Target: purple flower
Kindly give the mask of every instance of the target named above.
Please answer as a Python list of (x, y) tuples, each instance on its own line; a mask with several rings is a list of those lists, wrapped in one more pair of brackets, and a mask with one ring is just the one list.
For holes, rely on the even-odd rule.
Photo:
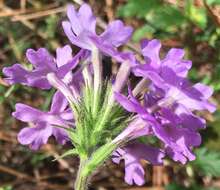
[(145, 180), (145, 171), (142, 165), (141, 164), (141, 160), (145, 160), (155, 165), (161, 165), (163, 162), (164, 153), (159, 149), (148, 146), (147, 145), (135, 142), (135, 143), (130, 144), (125, 147), (117, 149), (113, 154), (113, 158), (112, 159), (115, 163), (119, 164), (121, 160), (124, 160), (125, 164), (125, 180), (128, 184), (132, 185), (134, 183), (140, 186), (144, 184)]
[(67, 14), (69, 21), (62, 22), (64, 31), (67, 36), (72, 43), (77, 46), (91, 51), (96, 47), (105, 54), (116, 57), (120, 57), (119, 53), (115, 49), (128, 41), (132, 33), (133, 29), (128, 26), (124, 26), (123, 22), (119, 20), (114, 21), (109, 24), (106, 29), (101, 35), (97, 35), (96, 30), (96, 20), (89, 5), (87, 4), (83, 4), (77, 13), (73, 5), (69, 5), (67, 10)]
[[(197, 131), (198, 128), (204, 128), (204, 122), (199, 118), (195, 116), (191, 113), (185, 112), (179, 109), (178, 113), (179, 115), (176, 114), (175, 111), (168, 108), (161, 108), (156, 101), (158, 100), (150, 93), (145, 95), (145, 105), (142, 105), (133, 95), (130, 88), (129, 90), (129, 96), (127, 97), (119, 93), (115, 93), (115, 98), (128, 112), (132, 112), (137, 114), (136, 119), (140, 118), (141, 120), (146, 122), (146, 125), (137, 125), (136, 127), (130, 128), (128, 127), (121, 135), (123, 138), (127, 137), (132, 138), (128, 136), (133, 134), (135, 139), (137, 131), (139, 131), (138, 136), (152, 135), (152, 133), (145, 133), (146, 129), (149, 128), (148, 131), (152, 130), (154, 135), (163, 142), (167, 153), (176, 161), (180, 161), (182, 163), (186, 163), (187, 159), (192, 160), (196, 159), (191, 150), (192, 147), (200, 145), (201, 141), (201, 137)], [(189, 124), (195, 125), (191, 130)], [(118, 138), (120, 139), (120, 134)]]
[[(175, 161), (179, 161), (183, 164), (187, 163), (187, 159), (191, 161), (195, 159), (195, 155), (192, 152), (192, 147), (200, 146), (201, 142), (201, 137), (199, 133), (195, 130), (191, 129), (187, 124), (185, 118), (181, 118), (174, 114), (171, 110), (167, 109), (163, 108), (165, 109), (162, 109), (160, 114), (156, 114), (155, 118), (156, 117), (158, 117), (158, 121), (159, 120), (161, 124), (157, 129), (156, 127), (154, 131), (158, 138), (162, 140), (165, 144), (165, 148), (168, 155)], [(196, 118), (190, 122), (193, 124), (200, 121), (196, 121)]]
[(21, 144), (25, 145), (29, 145), (34, 150), (39, 149), (42, 145), (47, 143), (49, 137), (53, 135), (59, 143), (63, 144), (68, 140), (68, 136), (66, 130), (62, 128), (59, 128), (59, 126), (67, 128), (70, 127), (71, 122), (73, 122), (73, 116), (71, 111), (68, 107), (68, 102), (60, 92), (56, 92), (53, 98), (51, 108), (49, 112), (44, 112), (36, 109), (24, 104), (20, 103), (16, 104), (16, 110), (12, 114), (15, 118), (24, 122), (31, 122), (33, 126), (31, 127), (26, 127), (21, 130), (18, 135), (18, 140)]
[(80, 59), (84, 56), (85, 52), (86, 51), (80, 51), (73, 59), (72, 54), (72, 50), (70, 46), (67, 45), (62, 48), (58, 48), (56, 53), (57, 53), (56, 59), (50, 55), (48, 51), (44, 48), (41, 48), (36, 51), (32, 49), (28, 49), (26, 53), (27, 58), (33, 66), (33, 70), (26, 70), (22, 65), (18, 64), (12, 65), (14, 66), (4, 68), (3, 73), (8, 77), (4, 80), (10, 84), (13, 84), (20, 83), (24, 85), (41, 88), (42, 89), (50, 89), (51, 87), (46, 77), (48, 73), (56, 73), (60, 78), (66, 80), (64, 81), (69, 81), (72, 79), (71, 76), (71, 69), (74, 69), (77, 65)]
[(173, 70), (176, 74), (178, 76), (185, 77), (187, 74), (193, 63), (189, 60), (183, 60), (184, 54), (184, 50), (176, 48), (171, 48), (163, 60), (160, 59), (160, 54), (161, 44), (159, 40), (153, 39), (155, 40), (148, 41), (146, 40), (142, 41), (141, 48), (142, 46), (142, 53), (148, 66), (158, 74), (162, 74), (164, 69), (168, 68)]
[(145, 57), (146, 64), (140, 64), (134, 67), (133, 66), (133, 71), (136, 76), (140, 76), (153, 82), (153, 88), (154, 86), (163, 90), (164, 90), (164, 95), (165, 101), (169, 100), (171, 103), (175, 102), (185, 107), (190, 110), (207, 110), (211, 112), (215, 112), (215, 106), (209, 102), (208, 103), (208, 98), (212, 95), (213, 91), (211, 88), (200, 83), (193, 85), (185, 78), (188, 72), (191, 67), (191, 61), (186, 60), (182, 60), (184, 54), (184, 50), (174, 48), (170, 50), (163, 60), (160, 60), (159, 53), (161, 46), (160, 42), (157, 40), (153, 40), (144, 43), (142, 51), (144, 57)]
[(182, 82), (172, 86), (167, 90), (166, 97), (164, 98), (169, 98), (170, 96), (173, 100), (174, 101), (180, 105), (181, 105), (190, 110), (208, 110), (209, 112), (213, 112), (216, 110), (216, 106), (208, 101), (208, 100), (211, 96), (213, 93), (213, 89), (203, 84), (199, 83), (192, 85), (186, 82), (187, 83)]

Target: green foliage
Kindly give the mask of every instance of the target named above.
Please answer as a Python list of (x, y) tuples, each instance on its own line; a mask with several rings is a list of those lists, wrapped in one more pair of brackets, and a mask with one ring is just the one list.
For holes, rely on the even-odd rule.
[(185, 16), (194, 23), (198, 25), (200, 28), (205, 29), (205, 28), (207, 24), (207, 16), (206, 9), (204, 7), (200, 8), (199, 8), (195, 6), (194, 7), (193, 0), (187, 0), (186, 3), (185, 12)]
[[(192, 23), (198, 26), (199, 28), (204, 29), (206, 28), (208, 20), (207, 10), (203, 7), (199, 7), (194, 5), (194, 0), (187, 0), (183, 9), (175, 5), (169, 4), (159, 0), (130, 0), (124, 5), (118, 8), (118, 16), (127, 18), (136, 17), (146, 21), (144, 25), (138, 29), (136, 31), (133, 38), (134, 41), (138, 41), (144, 37), (152, 37), (153, 35), (160, 36), (164, 38), (168, 38), (171, 36), (177, 36), (179, 31)], [(217, 3), (213, 1), (208, 3), (214, 4)]]
[(38, 154), (34, 154), (34, 155), (31, 159), (31, 164), (35, 166), (40, 165), (42, 164), (42, 160), (46, 159), (46, 158), (49, 156), (43, 153), (36, 153)]
[(220, 153), (215, 151), (209, 151), (205, 148), (201, 148), (196, 151), (196, 153), (197, 159), (191, 163), (195, 170), (203, 175), (210, 176), (219, 177), (220, 175)]
[(46, 20), (46, 27), (45, 32), (49, 38), (54, 38), (57, 30), (58, 21), (59, 19), (57, 15), (53, 15), (49, 16)]
[(13, 190), (11, 186), (3, 186), (5, 187), (0, 187), (0, 190)]
[(54, 160), (54, 161), (64, 158), (68, 156), (73, 156), (78, 154), (77, 150), (75, 149), (71, 149), (67, 151), (60, 156), (55, 159)]
[(119, 7), (118, 12), (118, 16), (126, 17), (130, 17), (137, 16), (139, 18), (144, 18), (147, 14), (153, 10), (158, 7), (158, 6), (161, 1), (159, 0), (128, 0), (127, 4), (123, 6)]
[(189, 189), (182, 186), (178, 184), (174, 183), (171, 183), (173, 184), (168, 184), (170, 185), (166, 186), (166, 190), (195, 190), (193, 189)]
[(134, 32), (133, 36), (133, 40), (136, 42), (138, 42), (142, 36), (145, 36), (147, 38), (152, 38), (153, 36), (153, 34), (156, 30), (152, 27), (149, 25), (147, 24), (139, 28)]
[(205, 0), (208, 5), (219, 5), (220, 4), (220, 0)]
[(146, 24), (140, 28), (135, 31), (134, 38), (133, 36), (134, 41), (139, 41), (141, 38), (146, 37), (150, 37), (159, 30), (161, 30), (165, 32), (174, 32), (176, 31), (178, 27), (182, 26), (185, 22), (185, 18), (181, 12), (174, 6), (165, 4), (162, 1), (158, 0), (139, 0), (137, 1), (133, 0), (129, 0), (126, 5), (122, 6), (118, 9), (118, 15), (122, 17), (132, 17), (136, 16), (137, 18), (141, 18), (146, 20)]
[(219, 190), (219, 188), (213, 187), (203, 187), (197, 184), (193, 184), (193, 185), (189, 187), (185, 187), (181, 185), (175, 183), (171, 183), (173, 184), (168, 184), (170, 185), (166, 186), (166, 190)]
[(177, 30), (177, 28), (183, 25), (185, 21), (185, 19), (181, 12), (175, 7), (162, 4), (159, 6), (153, 12), (152, 10), (152, 14), (147, 14), (145, 18), (146, 18), (147, 22), (148, 22), (155, 26), (155, 28), (162, 30), (163, 30), (166, 32), (173, 32)]

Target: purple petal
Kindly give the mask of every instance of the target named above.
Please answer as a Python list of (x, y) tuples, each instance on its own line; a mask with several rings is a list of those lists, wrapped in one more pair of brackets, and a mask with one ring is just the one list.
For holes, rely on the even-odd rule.
[(3, 70), (3, 74), (7, 77), (4, 79), (7, 83), (12, 84), (20, 83), (26, 85), (27, 83), (26, 75), (30, 72), (25, 69), (24, 69), (22, 65), (18, 64), (14, 64), (13, 66), (9, 67), (4, 67)]
[(60, 114), (59, 116), (63, 119), (67, 121), (71, 121), (73, 125), (74, 123), (74, 116), (72, 110), (69, 108), (67, 109), (61, 113)]
[(53, 127), (42, 124), (44, 125), (38, 125), (35, 127), (28, 127), (24, 128), (19, 132), (18, 137), (18, 141), (23, 145), (30, 145), (30, 148), (34, 150), (38, 150), (42, 145), (47, 143), (48, 139), (52, 134), (52, 128)]
[(158, 126), (153, 128), (155, 134), (159, 139), (163, 141), (168, 148), (168, 153), (175, 161), (179, 161), (183, 163), (187, 160), (187, 159), (192, 160), (196, 157), (194, 155), (191, 151), (191, 147), (200, 145), (201, 141), (201, 137), (198, 133), (188, 129), (174, 126)]
[(88, 4), (85, 4), (81, 5), (81, 6), (79, 10), (78, 15), (80, 19), (81, 25), (82, 23), (83, 28), (95, 34), (96, 32), (96, 20), (95, 16), (94, 16), (90, 6)]
[(161, 165), (163, 162), (162, 158), (163, 159), (165, 155), (160, 149), (149, 146), (145, 144), (138, 143), (134, 143), (125, 147), (125, 151), (131, 155), (129, 156), (135, 157), (135, 159), (139, 160), (143, 159), (146, 160), (155, 165)]
[(175, 87), (171, 87), (167, 93), (166, 95), (167, 97), (171, 97), (178, 103), (185, 106), (187, 108), (193, 110), (207, 110), (211, 112), (213, 112), (216, 110), (216, 106), (206, 100), (203, 96), (204, 95), (194, 88), (184, 89), (179, 89)]
[(127, 42), (130, 38), (132, 34), (133, 30), (132, 27), (128, 27), (124, 26), (123, 22), (119, 20), (115, 20), (115, 21), (109, 23), (106, 30), (100, 36), (102, 40), (111, 44), (116, 47), (118, 47), (123, 44)]
[(139, 65), (133, 68), (133, 72), (136, 76), (140, 76), (146, 78), (146, 79), (150, 79), (156, 86), (162, 89), (168, 88), (167, 87), (167, 86), (165, 82), (161, 76), (157, 73), (157, 71), (148, 64), (144, 64), (146, 65)]
[(173, 48), (172, 49), (171, 48), (167, 54), (165, 59), (169, 59), (174, 61), (178, 61), (182, 59), (184, 55), (184, 50), (183, 49)]
[(120, 160), (124, 159), (125, 163), (125, 180), (128, 184), (132, 185), (134, 183), (138, 185), (143, 185), (145, 181), (144, 176), (145, 172), (141, 164), (141, 159), (147, 160), (153, 163), (154, 164), (162, 164), (162, 158), (164, 157), (164, 153), (158, 149), (151, 147), (148, 146), (144, 144), (138, 143), (134, 143), (122, 148), (120, 148), (116, 150), (113, 155), (114, 161), (114, 162), (119, 164)]
[(41, 69), (37, 69), (27, 74), (26, 77), (28, 82), (27, 85), (30, 86), (39, 88), (44, 89), (50, 89), (51, 87), (51, 86), (47, 80), (46, 76), (49, 71), (45, 70), (42, 67)]
[(125, 151), (123, 149), (119, 148), (114, 152), (113, 151), (112, 157), (112, 161), (117, 164), (119, 164), (122, 159), (124, 158), (121, 156), (125, 154)]
[(26, 52), (26, 56), (29, 61), (33, 64), (35, 68), (43, 68), (51, 72), (56, 70), (56, 65), (54, 59), (47, 50), (48, 49), (42, 48), (41, 48), (36, 51), (32, 49), (28, 49)]
[(76, 11), (74, 6), (72, 5), (68, 5), (67, 10), (67, 15), (70, 21), (71, 25), (71, 27), (72, 29), (75, 34), (75, 35), (79, 35), (83, 30), (82, 24), (80, 18), (79, 20), (78, 15)]
[(16, 105), (16, 110), (12, 114), (15, 118), (24, 122), (29, 122), (38, 123), (42, 122), (47, 123), (52, 125), (56, 125), (65, 127), (69, 127), (68, 126), (65, 121), (65, 120), (60, 117), (56, 115), (50, 114), (52, 113), (43, 112), (41, 111), (24, 104), (19, 103), (17, 104)]
[(55, 127), (53, 127), (53, 132), (52, 132), (58, 143), (63, 145), (70, 140), (69, 139), (69, 138), (66, 130), (61, 128)]
[(138, 184), (136, 185), (142, 186), (145, 182), (144, 175), (145, 173), (143, 168), (140, 163), (136, 162), (130, 163), (129, 162), (125, 164), (125, 180), (129, 185), (133, 185), (133, 183)]
[(73, 40), (77, 37), (76, 36), (73, 32), (71, 27), (71, 23), (67, 21), (63, 21), (62, 24), (63, 29), (66, 35), (70, 41), (74, 44), (72, 40)]
[(158, 67), (160, 64), (160, 60), (159, 53), (161, 46), (161, 44), (159, 40), (152, 40), (148, 42), (146, 46), (142, 49), (142, 53), (144, 57), (150, 60), (150, 64), (155, 68), (159, 68)]
[(141, 49), (143, 49), (148, 45), (149, 41), (150, 40), (144, 39), (142, 39), (140, 43), (141, 47)]
[(201, 129), (205, 129), (206, 127), (206, 121), (204, 119), (192, 114), (181, 114), (180, 116), (182, 120), (182, 123), (183, 127), (190, 129), (194, 131)]
[(193, 87), (201, 93), (205, 100), (206, 99), (207, 99), (211, 97), (213, 93), (213, 89), (210, 87), (201, 83), (196, 83)]
[(72, 50), (70, 46), (68, 45), (65, 46), (61, 48), (57, 48), (56, 53), (56, 58), (57, 66), (60, 67), (66, 64), (71, 60), (72, 60)]
[(120, 105), (125, 109), (130, 112), (134, 112), (136, 113), (140, 111), (141, 112), (143, 112), (143, 110), (140, 105), (136, 104), (137, 103), (132, 102), (126, 97), (123, 95), (119, 93), (115, 92), (115, 98)]
[(19, 103), (17, 103), (15, 107), (16, 108), (15, 112), (12, 113), (12, 114), (15, 118), (24, 122), (31, 122), (46, 121), (48, 116), (48, 114), (31, 107), (27, 105)]
[(96, 24), (96, 19), (93, 15), (92, 11), (89, 5), (87, 4), (82, 4), (77, 14), (74, 6), (72, 5), (68, 5), (67, 10), (67, 15), (70, 21), (72, 30), (76, 36), (80, 35), (81, 32), (85, 31), (89, 31), (94, 34), (95, 34)]
[(68, 106), (68, 102), (65, 98), (63, 94), (61, 92), (57, 91), (54, 95), (52, 101), (50, 112), (51, 113), (57, 114), (64, 111), (67, 107)]
[(192, 62), (188, 60), (182, 60), (182, 59), (184, 55), (184, 50), (175, 48), (172, 48), (168, 53), (165, 58), (162, 62), (163, 68), (164, 66), (168, 67), (174, 71), (177, 76), (186, 77), (187, 74), (192, 65)]
[[(88, 56), (88, 51), (83, 49), (81, 49), (73, 58), (72, 56), (68, 63), (66, 62), (67, 63), (63, 65), (58, 68), (57, 75), (60, 78), (64, 78), (64, 81), (68, 81), (72, 79), (72, 74), (73, 75), (71, 71), (76, 68), (77, 64), (78, 66), (79, 61), (83, 61), (82, 60), (87, 58)], [(69, 77), (70, 75), (71, 77)], [(67, 75), (69, 76), (66, 76)]]
[(73, 44), (77, 46), (82, 48), (83, 49), (92, 50), (92, 45), (93, 45), (90, 39), (91, 32), (90, 34), (89, 32), (85, 30), (83, 31), (77, 36), (73, 33), (71, 26), (71, 23), (67, 21), (63, 21), (62, 24), (64, 31), (66, 35), (71, 42)]
[(70, 21), (70, 22), (65, 21), (65, 22), (62, 23), (64, 31), (67, 36), (71, 42), (81, 48), (91, 50), (92, 48), (92, 44), (90, 38), (89, 40), (89, 36), (94, 35), (96, 35), (95, 30), (96, 24), (96, 20), (92, 13), (92, 11), (88, 4), (83, 4), (80, 8), (78, 14), (76, 11), (73, 5), (69, 5), (67, 9), (67, 15)]

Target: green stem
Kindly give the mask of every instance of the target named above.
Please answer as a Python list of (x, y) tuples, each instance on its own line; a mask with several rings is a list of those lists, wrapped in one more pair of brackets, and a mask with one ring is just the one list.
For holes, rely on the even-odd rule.
[(88, 160), (88, 157), (81, 157), (80, 164), (77, 176), (75, 183), (75, 190), (87, 190), (88, 188), (88, 179), (94, 171), (104, 163), (117, 148), (118, 146), (117, 144), (107, 143), (96, 150), (96, 151), (92, 153), (91, 157)]
[(87, 160), (83, 159), (81, 159), (80, 162), (80, 164), (77, 176), (75, 183), (75, 190), (86, 190), (89, 188), (87, 187), (88, 181), (88, 176), (83, 175), (83, 171), (86, 165)]

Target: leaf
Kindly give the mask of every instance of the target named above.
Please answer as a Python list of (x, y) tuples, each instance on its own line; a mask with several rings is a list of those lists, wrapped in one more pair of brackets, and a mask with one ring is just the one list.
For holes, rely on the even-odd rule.
[(136, 31), (134, 38), (135, 41), (137, 41), (148, 33), (151, 35), (155, 32), (156, 29), (159, 29), (167, 31), (176, 31), (176, 28), (183, 25), (184, 24), (186, 20), (184, 16), (178, 8), (172, 5), (170, 5), (166, 4), (159, 0), (129, 0), (128, 3), (118, 9), (118, 16), (127, 17), (132, 17), (136, 16), (138, 18), (145, 18), (148, 24), (149, 22), (150, 24), (151, 25), (147, 24)]
[(185, 22), (186, 20), (184, 16), (176, 7), (172, 6), (164, 5), (162, 4), (161, 6), (154, 10), (151, 14), (147, 14), (146, 19), (148, 21), (154, 26), (159, 29), (169, 32), (172, 32), (177, 30), (177, 26), (178, 27), (182, 26)]
[(164, 188), (167, 190), (219, 190), (219, 188), (213, 187), (202, 187), (201, 185), (197, 184), (192, 184), (191, 186), (187, 187), (185, 187), (181, 185), (174, 183), (172, 183), (168, 185)]
[(220, 5), (220, 0), (206, 0), (206, 3), (209, 5)]
[(186, 17), (199, 27), (202, 29), (204, 29), (207, 25), (207, 13), (205, 8), (203, 7), (197, 7), (193, 5), (193, 1), (192, 0), (188, 0), (186, 4), (185, 13)]
[(167, 190), (188, 190), (186, 188), (182, 186), (175, 183), (172, 183), (168, 185), (164, 188)]
[(79, 143), (79, 139), (76, 133), (72, 131), (68, 131), (68, 135), (71, 141), (74, 145)]
[(146, 14), (153, 10), (159, 6), (160, 6), (160, 0), (130, 0), (123, 6), (119, 7), (118, 12), (118, 16), (125, 17), (130, 17), (137, 16), (139, 18), (144, 18)]
[(143, 26), (136, 30), (133, 35), (133, 40), (136, 42), (140, 41), (142, 38), (152, 38), (152, 36), (155, 31), (155, 29), (149, 25), (148, 26), (147, 24)]
[(4, 97), (4, 98), (8, 98), (16, 89), (17, 87), (18, 86), (14, 85), (12, 86), (5, 92)]
[(77, 155), (78, 153), (79, 152), (75, 149), (70, 149), (72, 150), (69, 150), (64, 153), (60, 156), (54, 159), (53, 161), (56, 161), (65, 157), (73, 155)]
[(10, 186), (3, 186), (5, 187), (0, 187), (0, 190), (12, 190), (12, 187)]
[(205, 148), (201, 148), (196, 151), (197, 159), (191, 163), (197, 171), (202, 173), (200, 174), (207, 175), (217, 177), (219, 177), (220, 175), (220, 153), (215, 151), (209, 151)]
[(49, 16), (46, 20), (46, 29), (45, 31), (48, 37), (50, 38), (54, 38), (55, 36), (55, 34), (58, 22), (58, 17), (56, 15), (53, 15)]

